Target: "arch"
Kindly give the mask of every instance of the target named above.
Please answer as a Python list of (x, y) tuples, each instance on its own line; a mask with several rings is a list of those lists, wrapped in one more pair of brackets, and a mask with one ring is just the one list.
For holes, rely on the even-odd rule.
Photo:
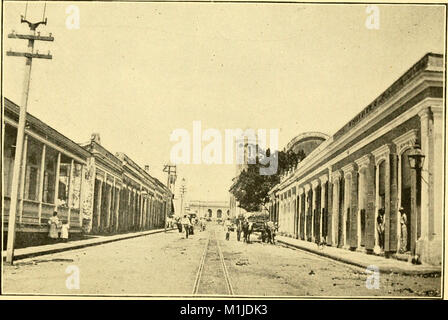
[(327, 140), (330, 136), (324, 133), (320, 132), (306, 132), (298, 134), (296, 137), (295, 137), (287, 144), (286, 148), (287, 150), (297, 143), (303, 141), (310, 139), (320, 139), (323, 141)]
[[(417, 233), (410, 231), (416, 228), (414, 221), (417, 221), (412, 203), (412, 177), (413, 173), (407, 158), (409, 153), (412, 151), (412, 148), (406, 148), (399, 156), (400, 164), (399, 173), (400, 183), (398, 192), (399, 192), (400, 201), (399, 206), (403, 207), (406, 218), (402, 221), (400, 216), (399, 232), (400, 238), (399, 250), (403, 253), (413, 249), (413, 245), (416, 241)], [(402, 227), (402, 222), (405, 225)]]

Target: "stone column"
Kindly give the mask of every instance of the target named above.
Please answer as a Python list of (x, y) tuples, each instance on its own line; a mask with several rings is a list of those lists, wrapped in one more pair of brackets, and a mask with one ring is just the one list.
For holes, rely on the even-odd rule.
[(321, 205), (320, 226), (320, 237), (319, 241), (320, 243), (324, 242), (326, 243), (327, 242), (326, 237), (327, 239), (327, 229), (328, 209), (326, 203), (327, 196), (327, 192), (326, 185), (328, 181), (328, 175), (324, 174), (326, 175), (322, 175), (319, 179), (321, 184)]
[(332, 173), (330, 169), (328, 177), (327, 201), (327, 218), (326, 229), (327, 227), (326, 237), (325, 242), (326, 240), (327, 245), (335, 245), (332, 241), (333, 216), (333, 188)]
[(391, 144), (390, 148), (391, 152), (389, 158), (390, 156), (390, 194), (389, 225), (389, 251), (394, 252), (398, 251), (399, 247), (399, 234), (400, 214), (398, 211), (399, 207), (398, 206), (398, 157), (395, 150), (395, 146)]
[(354, 163), (350, 163), (341, 170), (344, 170), (346, 187), (344, 192), (346, 196), (345, 207), (345, 218), (348, 219), (348, 223), (344, 223), (347, 229), (345, 230), (346, 234), (346, 245), (352, 248), (357, 248), (359, 240), (358, 237), (358, 215), (359, 217), (358, 208), (358, 178), (356, 169)]
[(115, 187), (117, 188), (115, 192), (116, 192), (115, 201), (115, 219), (116, 223), (114, 227), (115, 227), (115, 231), (117, 231), (119, 230), (120, 220), (119, 218), (120, 202), (121, 188), (119, 187)]
[(337, 247), (339, 242), (339, 234), (338, 230), (339, 226), (339, 210), (340, 202), (339, 204), (340, 190), (340, 186), (341, 172), (339, 171), (335, 171), (332, 173), (333, 193), (333, 200), (331, 226), (332, 226), (331, 231), (331, 242), (333, 246)]
[(365, 177), (367, 194), (366, 215), (366, 249), (373, 251), (375, 246), (376, 233), (376, 223), (375, 200), (375, 191), (376, 193), (375, 184), (375, 165), (371, 155), (367, 155), (368, 160), (365, 171)]
[(105, 225), (107, 231), (110, 225), (111, 215), (112, 195), (112, 186), (107, 181), (107, 173), (106, 175), (106, 190), (107, 194), (106, 203), (107, 214), (106, 218)]
[(421, 219), (420, 228), (421, 232), (417, 244), (417, 254), (425, 254), (427, 250), (426, 246), (429, 239), (429, 210), (430, 212), (429, 203), (429, 166), (430, 160), (428, 159), (430, 155), (430, 149), (429, 145), (430, 141), (430, 117), (431, 113), (429, 107), (422, 109), (419, 113), (421, 129), (421, 139), (420, 144), (422, 153), (426, 156), (421, 173), (422, 182), (421, 185), (421, 207), (420, 211)]
[(102, 193), (102, 189), (103, 181), (102, 179), (98, 179), (99, 181), (99, 185), (98, 190), (96, 207), (97, 221), (96, 221), (97, 223), (95, 227), (96, 227), (97, 231), (99, 230), (101, 221), (101, 211)]
[(319, 185), (319, 180), (317, 179), (312, 181), (311, 186), (312, 184), (312, 193), (311, 214), (311, 241), (314, 242), (316, 241), (316, 237), (320, 236), (316, 234), (315, 225), (315, 220), (319, 213), (317, 212), (318, 208), (318, 203), (320, 200), (317, 196), (317, 188)]
[(416, 249), (416, 253), (422, 261), (440, 266), (442, 254), (442, 236), (441, 236), (443, 225), (443, 164), (443, 107), (436, 105), (429, 107), (424, 107), (419, 113), (420, 118), (421, 140), (420, 145), (425, 158), (421, 172), (421, 198), (420, 221), (420, 236), (417, 242)]
[(443, 197), (444, 181), (443, 177), (444, 153), (443, 136), (444, 132), (443, 121), (443, 106), (432, 106), (431, 108), (433, 119), (432, 142), (433, 148), (430, 161), (432, 166), (432, 173), (430, 183), (432, 193), (431, 196), (431, 201), (432, 205), (429, 214), (429, 245), (430, 251), (428, 256), (426, 259), (427, 262), (435, 265), (440, 265), (442, 257), (443, 223), (443, 215), (444, 211), (443, 206)]
[(302, 206), (304, 202), (303, 196), (304, 192), (304, 188), (300, 187), (298, 189), (298, 200), (299, 198), (298, 205), (298, 239), (302, 239), (303, 233), (302, 229), (303, 227), (303, 221), (302, 223), (304, 213), (302, 210)]
[(311, 201), (310, 194), (311, 186), (310, 184), (306, 184), (304, 187), (305, 193), (305, 212), (304, 229), (305, 241), (309, 241), (308, 240), (311, 234), (307, 234), (311, 231), (309, 229), (308, 231), (308, 226), (310, 223), (309, 218), (310, 220), (310, 214), (311, 206), (310, 199)]

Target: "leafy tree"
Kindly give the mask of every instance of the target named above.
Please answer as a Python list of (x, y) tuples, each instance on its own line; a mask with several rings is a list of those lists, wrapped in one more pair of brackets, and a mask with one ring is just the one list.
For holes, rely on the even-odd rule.
[(265, 153), (257, 146), (258, 153), (257, 154), (255, 164), (248, 164), (246, 169), (241, 172), (231, 190), (231, 192), (239, 203), (239, 206), (249, 212), (259, 211), (263, 207), (267, 209), (266, 205), (269, 200), (268, 192), (277, 184), (280, 182), (280, 176), (289, 170), (294, 168), (305, 156), (303, 149), (296, 153), (291, 150), (285, 151), (277, 151), (272, 155), (273, 159), (277, 158), (278, 164), (278, 169), (276, 173), (271, 175), (260, 175), (260, 168), (269, 166), (269, 163), (265, 165), (263, 164), (263, 157), (270, 157), (270, 151), (268, 148)]

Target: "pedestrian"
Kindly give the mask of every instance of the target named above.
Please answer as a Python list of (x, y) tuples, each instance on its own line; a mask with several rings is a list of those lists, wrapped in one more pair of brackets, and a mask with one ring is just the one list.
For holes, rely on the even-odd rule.
[(400, 233), (401, 238), (400, 239), (400, 248), (399, 252), (402, 253), (404, 253), (408, 251), (407, 248), (408, 237), (407, 226), (407, 216), (405, 211), (403, 207), (400, 207), (399, 211), (401, 215), (400, 220), (400, 224), (401, 228)]
[(384, 232), (385, 234), (384, 217), (385, 211), (383, 208), (378, 210), (377, 224), (377, 228), (379, 247), (383, 250), (384, 248)]
[(229, 240), (230, 236), (230, 231), (232, 224), (230, 220), (230, 218), (227, 218), (224, 223), (224, 229), (226, 233), (226, 240)]
[(237, 241), (240, 241), (241, 237), (242, 229), (242, 222), (239, 218), (237, 221), (236, 233), (237, 231)]
[(269, 243), (274, 244), (275, 230), (275, 225), (273, 221), (269, 220), (266, 224), (267, 228), (268, 240)]
[(53, 215), (49, 220), (48, 222), (49, 226), (49, 238), (53, 239), (53, 241), (56, 241), (58, 239), (59, 235), (58, 231), (60, 227), (60, 220), (59, 220), (57, 211), (54, 211)]
[(66, 220), (62, 223), (61, 230), (61, 239), (65, 242), (67, 242), (69, 237), (69, 224), (67, 220)]
[(192, 235), (194, 234), (194, 226), (195, 220), (194, 218), (190, 216), (189, 218), (190, 224), (189, 226), (190, 228), (189, 234)]
[(191, 225), (190, 219), (186, 216), (188, 215), (184, 215), (184, 216), (181, 222), (183, 227), (185, 231), (186, 238), (187, 240), (190, 232), (190, 223)]
[(182, 226), (181, 219), (179, 216), (176, 220), (176, 222), (179, 233), (182, 233)]

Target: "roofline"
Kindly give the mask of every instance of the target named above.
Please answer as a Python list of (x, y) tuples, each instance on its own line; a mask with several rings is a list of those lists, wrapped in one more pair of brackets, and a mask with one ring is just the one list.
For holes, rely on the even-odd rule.
[[(78, 156), (89, 157), (93, 155), (77, 143), (72, 140), (55, 129), (51, 127), (38, 118), (27, 112), (26, 117), (26, 121), (34, 125), (39, 129), (43, 131), (48, 131), (48, 135), (47, 133), (46, 136), (50, 136), (56, 140), (60, 143), (64, 144), (71, 152), (76, 152)], [(3, 97), (4, 104), (4, 108), (9, 110), (18, 116), (19, 116), (20, 107), (10, 99)], [(46, 141), (49, 139), (45, 137)]]

